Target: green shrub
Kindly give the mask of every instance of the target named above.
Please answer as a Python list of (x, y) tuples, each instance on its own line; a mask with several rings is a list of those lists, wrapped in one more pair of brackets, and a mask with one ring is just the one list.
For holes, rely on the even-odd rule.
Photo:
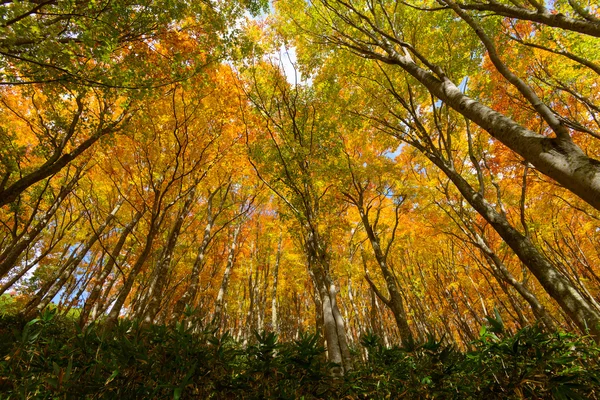
[(139, 399), (143, 398), (188, 399), (385, 399), (389, 398), (426, 399), (521, 399), (597, 399), (600, 382), (600, 348), (590, 339), (563, 333), (545, 333), (536, 327), (526, 328), (510, 336), (493, 325), (482, 329), (472, 351), (464, 353), (433, 338), (410, 349), (383, 346), (377, 336), (366, 333), (360, 343), (368, 353), (368, 361), (360, 362), (341, 379), (332, 377), (330, 371), (335, 366), (327, 362), (318, 335), (305, 333), (293, 342), (279, 343), (277, 336), (270, 332), (255, 333), (251, 344), (245, 347), (235, 341), (229, 333), (219, 334), (210, 330), (195, 332), (181, 324), (173, 326), (145, 326), (134, 321), (122, 321), (108, 332), (103, 325), (94, 325), (84, 330), (68, 318), (46, 311), (37, 318), (27, 321), (14, 316), (0, 316), (0, 398), (17, 399)]

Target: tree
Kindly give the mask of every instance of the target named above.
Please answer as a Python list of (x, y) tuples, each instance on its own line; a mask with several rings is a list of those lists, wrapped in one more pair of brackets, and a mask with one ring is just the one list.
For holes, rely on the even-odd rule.
[(79, 157), (102, 137), (119, 132), (131, 117), (132, 111), (126, 100), (88, 90), (63, 92), (62, 88), (44, 89), (30, 87), (26, 89), (4, 89), (0, 95), (1, 111), (7, 116), (0, 131), (0, 139), (5, 147), (0, 160), (0, 207), (15, 201), (19, 195), (32, 186), (57, 174), (60, 170)]
[[(301, 24), (316, 38), (334, 46), (341, 46), (359, 57), (378, 61), (400, 68), (446, 105), (485, 130), (493, 137), (521, 156), (541, 172), (553, 179), (594, 207), (600, 210), (600, 163), (584, 151), (575, 141), (571, 129), (563, 123), (557, 111), (550, 108), (526, 81), (518, 76), (500, 59), (493, 39), (477, 21), (457, 4), (450, 0), (440, 0), (440, 4), (452, 10), (453, 14), (446, 12), (439, 18), (405, 5), (387, 5), (381, 2), (335, 1), (324, 0), (309, 6), (309, 21), (304, 16)], [(449, 29), (454, 27), (453, 15), (462, 19), (475, 33), (480, 43), (471, 49), (473, 55), (483, 47), (498, 72), (515, 88), (536, 117), (544, 121), (545, 130), (555, 136), (535, 132), (514, 120), (511, 116), (493, 109), (476, 99), (466, 95), (450, 78), (458, 73), (439, 67), (439, 62), (449, 58), (462, 58), (467, 65), (472, 65), (473, 60), (468, 59), (469, 54), (435, 54), (436, 49), (429, 40), (416, 42), (416, 27), (422, 31), (425, 23), (437, 24)], [(592, 27), (597, 27), (597, 21), (593, 20), (581, 21)], [(469, 34), (462, 26), (455, 29), (469, 38)], [(537, 12), (538, 16), (549, 14)], [(428, 25), (434, 30), (436, 25)], [(555, 21), (562, 18), (550, 18)], [(538, 22), (543, 23), (542, 17)]]
[[(327, 345), (329, 360), (338, 364), (342, 367), (333, 373), (340, 374), (351, 369), (351, 358), (347, 342), (345, 325), (337, 304), (337, 290), (331, 274), (329, 249), (322, 220), (323, 216), (322, 206), (329, 187), (320, 175), (324, 170), (318, 161), (327, 159), (336, 146), (331, 129), (317, 112), (318, 103), (309, 89), (299, 85), (291, 86), (286, 82), (279, 69), (266, 65), (264, 69), (252, 70), (251, 87), (246, 94), (259, 118), (252, 139), (248, 132), (251, 161), (259, 177), (285, 204), (298, 223), (303, 247), (307, 260), (309, 273), (317, 293), (316, 299), (317, 312), (322, 319), (324, 335)], [(253, 142), (254, 137), (261, 142)]]
[[(414, 338), (408, 323), (406, 310), (403, 299), (402, 290), (388, 264), (388, 256), (394, 243), (399, 221), (400, 208), (405, 200), (405, 195), (398, 193), (396, 188), (391, 184), (385, 181), (382, 174), (373, 182), (371, 176), (377, 175), (374, 171), (367, 175), (358, 164), (362, 160), (364, 165), (368, 165), (372, 167), (373, 163), (364, 161), (366, 157), (361, 159), (346, 152), (347, 164), (351, 179), (349, 187), (342, 193), (358, 211), (362, 225), (366, 233), (389, 294), (388, 298), (380, 291), (367, 273), (366, 278), (370, 286), (379, 299), (392, 311), (404, 345), (408, 347), (414, 346)], [(393, 208), (394, 221), (387, 239), (387, 243), (381, 241), (382, 232), (380, 226), (382, 213), (387, 206)], [(391, 204), (387, 204), (389, 199)]]
[[(484, 179), (478, 161), (472, 152), (469, 154), (471, 163), (477, 174), (478, 187), (477, 191), (460, 170), (455, 158), (458, 141), (455, 132), (456, 126), (453, 122), (450, 111), (437, 110), (435, 104), (432, 104), (433, 117), (431, 122), (424, 121), (416, 107), (416, 98), (411, 98), (408, 102), (401, 97), (390, 79), (390, 92), (407, 114), (403, 116), (398, 112), (392, 114), (392, 119), (379, 119), (383, 129), (416, 148), (424, 155), (450, 179), (467, 202), (486, 220), (533, 274), (548, 293), (562, 308), (584, 333), (588, 330), (597, 337), (600, 333), (600, 312), (595, 303), (585, 298), (580, 292), (531, 241), (529, 237), (519, 232), (509, 220), (498, 197), (496, 207), (486, 199)], [(464, 129), (467, 137), (467, 144), (472, 141), (467, 121)]]
[[(247, 9), (256, 14), (265, 6), (259, 1), (230, 2), (219, 6), (218, 11), (212, 3), (154, 0), (143, 2), (128, 0), (88, 2), (78, 2), (59, 0), (27, 1), (5, 1), (0, 6), (0, 27), (2, 34), (0, 41), (0, 65), (2, 72), (0, 84), (9, 85), (60, 82), (70, 84), (98, 87), (136, 89), (160, 86), (187, 79), (201, 71), (207, 61), (220, 57), (215, 52), (222, 40), (231, 40), (226, 34), (230, 24)], [(193, 49), (188, 47), (186, 53), (182, 52), (181, 43), (187, 40), (193, 40), (199, 44)]]

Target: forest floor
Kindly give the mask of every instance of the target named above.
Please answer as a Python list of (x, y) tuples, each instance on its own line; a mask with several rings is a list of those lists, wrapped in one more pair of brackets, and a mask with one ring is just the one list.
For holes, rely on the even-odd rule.
[(124, 320), (109, 330), (101, 324), (92, 325), (84, 330), (71, 318), (47, 311), (37, 318), (29, 320), (6, 314), (0, 317), (0, 398), (5, 399), (342, 399), (381, 399), (396, 398), (419, 399), (495, 399), (519, 398), (600, 399), (600, 348), (590, 339), (560, 332), (546, 333), (535, 327), (525, 328), (512, 335), (503, 333), (501, 327), (494, 324), (481, 329), (480, 336), (469, 351), (462, 351), (433, 338), (410, 349), (383, 346), (377, 336), (367, 333), (353, 350), (355, 365), (340, 378), (331, 375), (333, 365), (327, 362), (319, 336), (311, 333), (300, 334), (297, 340), (281, 343), (273, 332), (255, 333), (246, 345), (238, 344), (229, 333), (217, 333), (213, 330), (193, 331), (180, 324), (173, 326), (143, 326), (134, 321)]

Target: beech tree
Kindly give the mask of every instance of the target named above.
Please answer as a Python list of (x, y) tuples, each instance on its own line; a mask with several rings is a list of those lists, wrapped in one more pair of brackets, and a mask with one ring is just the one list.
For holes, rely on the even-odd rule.
[(349, 352), (364, 340), (408, 347), (433, 340), (463, 349), (472, 349), (482, 327), (500, 319), (507, 334), (536, 323), (544, 331), (580, 331), (600, 337), (600, 236), (597, 186), (600, 117), (597, 31), (598, 8), (572, 0), (540, 3), (441, 0), (421, 2), (347, 1), (275, 1), (272, 15), (254, 20), (239, 14), (259, 4), (252, 2), (82, 2), (57, 1), (0, 3), (0, 215), (0, 309), (35, 317), (49, 308), (67, 318), (77, 316), (82, 330), (120, 328), (123, 319), (142, 321), (141, 330), (156, 324), (192, 337), (215, 329), (250, 347), (262, 340), (305, 341), (326, 346), (335, 376), (348, 372), (359, 355)]
[[(446, 13), (439, 19), (428, 16), (426, 12), (403, 4), (387, 4), (383, 2), (335, 1), (325, 0), (308, 5), (308, 17), (295, 17), (304, 21), (297, 23), (310, 31), (313, 37), (334, 46), (341, 46), (357, 56), (382, 62), (400, 68), (446, 105), (487, 131), (490, 135), (521, 156), (538, 170), (574, 193), (595, 208), (600, 210), (600, 163), (577, 144), (575, 139), (576, 127), (569, 127), (558, 111), (548, 106), (549, 100), (542, 99), (525, 78), (520, 77), (500, 58), (494, 39), (475, 18), (455, 2), (439, 0), (439, 4), (455, 13)], [(454, 24), (451, 19), (454, 14), (462, 19), (480, 41), (472, 51), (477, 52), (484, 50), (496, 69), (507, 82), (515, 87), (534, 117), (545, 122), (543, 134), (533, 131), (507, 114), (494, 109), (482, 102), (465, 94), (451, 77), (460, 78), (455, 71), (446, 70), (436, 62), (444, 59), (435, 53), (431, 42), (413, 40), (430, 18), (432, 23), (440, 23), (449, 28)], [(536, 22), (545, 26), (546, 22), (567, 21), (566, 17), (547, 18), (550, 14), (546, 11), (537, 10), (529, 14), (538, 17)], [(600, 27), (595, 19), (578, 18), (581, 23), (590, 27)], [(471, 33), (460, 26), (461, 33), (472, 44)], [(296, 11), (306, 8), (293, 6)], [(516, 12), (509, 17), (518, 18)], [(465, 59), (466, 64), (473, 62)]]
[[(346, 153), (348, 161), (348, 168), (351, 176), (350, 189), (342, 194), (354, 205), (358, 211), (362, 225), (366, 233), (378, 265), (385, 282), (389, 297), (385, 296), (367, 274), (366, 278), (373, 291), (382, 302), (391, 309), (397, 324), (404, 345), (410, 347), (414, 345), (414, 338), (407, 320), (407, 314), (402, 291), (388, 263), (391, 248), (394, 243), (399, 221), (400, 208), (405, 200), (405, 195), (395, 192), (395, 188), (384, 181), (381, 174), (377, 182), (372, 182), (357, 165), (352, 162), (350, 154)], [(394, 221), (386, 240), (382, 242), (382, 232), (379, 224), (388, 198), (392, 198), (391, 204), (386, 205), (394, 210)], [(359, 162), (360, 158), (356, 157)]]
[(260, 140), (260, 145), (250, 141), (250, 130), (248, 136), (252, 163), (259, 177), (285, 204), (298, 223), (303, 247), (307, 260), (308, 271), (317, 293), (315, 297), (317, 312), (322, 321), (324, 336), (326, 340), (329, 360), (340, 365), (339, 373), (350, 370), (352, 363), (347, 341), (345, 325), (337, 303), (337, 289), (331, 274), (329, 247), (322, 221), (323, 199), (330, 187), (317, 174), (324, 170), (318, 167), (318, 161), (330, 151), (335, 151), (335, 141), (331, 136), (331, 128), (324, 123), (317, 111), (317, 102), (313, 102), (310, 89), (298, 85), (292, 86), (285, 81), (279, 69), (266, 64), (263, 70), (254, 70), (251, 79), (252, 86), (246, 94), (259, 117), (256, 130), (252, 130), (252, 139)]

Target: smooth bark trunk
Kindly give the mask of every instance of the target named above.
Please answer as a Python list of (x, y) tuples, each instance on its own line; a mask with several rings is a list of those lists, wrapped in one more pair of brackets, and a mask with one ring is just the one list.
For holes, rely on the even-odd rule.
[(226, 266), (218, 294), (215, 303), (215, 309), (213, 319), (213, 324), (218, 327), (220, 327), (222, 323), (224, 302), (227, 291), (230, 276), (234, 266), (237, 247), (237, 241), (241, 230), (242, 224), (238, 223), (235, 228), (233, 234), (230, 245)]
[(63, 287), (68, 280), (95, 243), (98, 241), (99, 237), (110, 223), (115, 219), (116, 215), (124, 200), (120, 199), (100, 227), (92, 234), (84, 245), (83, 249), (73, 254), (61, 269), (61, 271), (55, 279), (54, 277), (51, 287), (46, 291), (40, 290), (32, 300), (28, 304), (25, 309), (25, 315), (30, 315), (41, 311), (50, 303)]
[(88, 297), (85, 302), (79, 319), (79, 323), (82, 327), (86, 325), (91, 311), (98, 301), (104, 284), (117, 262), (117, 260), (125, 243), (127, 238), (133, 230), (143, 215), (144, 211), (138, 211), (130, 222), (126, 225), (110, 255), (108, 260), (97, 277)]
[(560, 306), (565, 312), (577, 325), (582, 332), (590, 332), (596, 339), (600, 341), (600, 311), (587, 302), (567, 278), (560, 273), (552, 264), (533, 244), (530, 239), (522, 234), (511, 225), (503, 214), (498, 212), (477, 192), (472, 188), (466, 180), (444, 161), (428, 153), (424, 152), (434, 164), (438, 166), (454, 184), (466, 200), (496, 231), (537, 279), (546, 291)]
[(149, 290), (149, 303), (143, 315), (144, 322), (148, 324), (152, 323), (158, 314), (162, 303), (162, 296), (167, 284), (167, 278), (171, 265), (173, 253), (183, 224), (195, 199), (195, 188), (193, 188), (188, 195), (186, 200), (176, 218), (176, 220), (169, 234), (166, 245), (164, 248), (156, 268), (156, 277), (152, 285)]

